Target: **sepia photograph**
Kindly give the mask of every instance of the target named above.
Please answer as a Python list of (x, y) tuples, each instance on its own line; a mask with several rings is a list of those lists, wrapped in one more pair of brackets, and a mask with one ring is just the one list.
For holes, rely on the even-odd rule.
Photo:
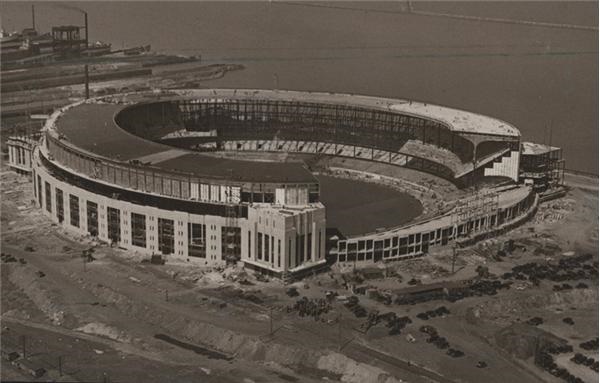
[(349, 1), (277, 0), (259, 1), (0, 1), (0, 382), (166, 383), (255, 383), (590, 383), (599, 382), (599, 251), (599, 4), (597, 0)]

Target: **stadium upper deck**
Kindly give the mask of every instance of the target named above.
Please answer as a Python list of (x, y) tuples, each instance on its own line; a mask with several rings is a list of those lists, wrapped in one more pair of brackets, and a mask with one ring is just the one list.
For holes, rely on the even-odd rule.
[(82, 150), (107, 159), (126, 162), (138, 162), (166, 171), (189, 173), (201, 178), (227, 179), (243, 182), (292, 183), (317, 183), (315, 177), (300, 163), (258, 162), (226, 159), (213, 157), (194, 152), (177, 149), (167, 145), (154, 142), (132, 134), (119, 127), (115, 121), (115, 116), (127, 105), (119, 104), (93, 103), (76, 106), (64, 112), (56, 122), (56, 130), (63, 140)]
[(521, 137), (518, 129), (508, 123), (495, 118), (457, 109), (426, 103), (407, 100), (350, 94), (275, 90), (231, 89), (193, 89), (195, 90), (177, 91), (177, 95), (195, 98), (252, 99), (260, 99), (345, 105), (385, 111), (390, 111), (437, 121), (444, 124), (450, 130), (454, 132), (477, 134), (483, 134), (512, 137)]
[[(318, 184), (311, 173), (300, 163), (255, 162), (217, 158), (201, 154), (203, 142), (235, 142), (239, 140), (296, 140), (296, 150), (303, 147), (302, 142), (329, 142), (385, 150), (391, 160), (397, 154), (405, 158), (403, 164), (451, 179), (469, 179), (469, 172), (475, 172), (479, 176), (502, 176), (517, 179), (520, 133), (516, 128), (500, 120), (460, 110), (417, 102), (359, 95), (293, 91), (217, 89), (190, 89), (147, 94), (137, 93), (98, 99), (70, 106), (57, 113), (47, 126), (54, 145), (75, 150), (87, 159), (89, 168), (97, 167), (93, 161), (110, 161), (113, 165), (149, 169), (169, 178), (171, 173), (182, 177), (193, 176), (206, 181), (216, 180), (220, 183), (245, 183), (245, 189), (262, 190), (261, 184)], [(181, 131), (204, 132), (206, 136), (181, 137), (175, 140), (164, 139)], [(324, 148), (309, 144), (318, 151)], [(353, 150), (353, 155), (362, 151), (358, 148)], [(102, 175), (110, 179), (110, 171)]]

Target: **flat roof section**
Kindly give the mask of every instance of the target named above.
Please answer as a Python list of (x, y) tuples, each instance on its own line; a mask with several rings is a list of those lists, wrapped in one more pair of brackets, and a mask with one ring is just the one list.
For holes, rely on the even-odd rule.
[(318, 183), (317, 179), (306, 169), (302, 163), (296, 162), (289, 162), (285, 163), (279, 162), (250, 161), (246, 160), (233, 160), (209, 156), (191, 152), (160, 162), (155, 163), (152, 165), (168, 170), (174, 170), (193, 173), (200, 177), (207, 177), (215, 179), (226, 179), (236, 181), (248, 182), (283, 183)]
[(68, 142), (80, 148), (92, 153), (115, 160), (128, 161), (142, 156), (146, 156), (170, 149), (168, 146), (143, 139), (127, 132), (119, 127), (114, 120), (114, 116), (127, 105), (117, 104), (84, 104), (70, 108), (61, 115), (56, 122), (57, 132), (63, 134)]
[(522, 142), (522, 155), (539, 155), (551, 152), (556, 150), (560, 150), (560, 148), (547, 145), (530, 142)]
[(56, 122), (57, 132), (65, 136), (66, 141), (79, 148), (102, 157), (125, 162), (136, 159), (145, 162), (151, 162), (152, 166), (168, 171), (189, 173), (199, 177), (236, 180), (241, 182), (290, 183), (318, 183), (317, 179), (300, 163), (285, 163), (241, 160), (217, 158), (200, 153), (178, 149), (164, 144), (157, 143), (129, 133), (118, 126), (114, 120), (114, 116), (128, 105), (91, 103), (79, 105), (66, 110)]

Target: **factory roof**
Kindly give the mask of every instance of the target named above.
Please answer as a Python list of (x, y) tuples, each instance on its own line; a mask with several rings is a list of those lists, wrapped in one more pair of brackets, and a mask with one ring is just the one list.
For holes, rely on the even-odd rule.
[(436, 121), (446, 125), (450, 131), (472, 134), (483, 134), (512, 137), (521, 137), (518, 129), (508, 123), (495, 118), (453, 108), (426, 103), (407, 100), (349, 94), (299, 91), (274, 90), (236, 89), (194, 89), (174, 91), (177, 95), (194, 98), (239, 99), (260, 99), (290, 101), (300, 101), (318, 103), (344, 105), (396, 112), (400, 114), (414, 116)]
[(560, 150), (560, 148), (547, 145), (530, 142), (522, 142), (522, 155), (539, 155), (551, 152), (556, 150)]
[(90, 103), (75, 106), (65, 110), (55, 122), (56, 131), (69, 143), (78, 148), (107, 159), (126, 162), (134, 160), (168, 171), (189, 173), (199, 177), (234, 180), (242, 182), (291, 183), (317, 183), (316, 179), (300, 162), (259, 162), (219, 158), (201, 153), (174, 148), (170, 146), (150, 141), (127, 132), (117, 125), (113, 117), (127, 105), (104, 103)]

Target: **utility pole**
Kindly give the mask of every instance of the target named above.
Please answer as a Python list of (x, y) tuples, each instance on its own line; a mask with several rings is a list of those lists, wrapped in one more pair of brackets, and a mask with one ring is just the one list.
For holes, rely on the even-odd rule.
[(22, 353), (23, 359), (26, 359), (27, 355), (26, 350), (26, 335), (22, 335), (21, 337), (22, 347)]
[(338, 351), (341, 351), (342, 347), (342, 340), (341, 331), (342, 333), (341, 325), (341, 321), (342, 315), (340, 314), (342, 313), (338, 314)]
[(453, 246), (452, 266), (452, 270), (451, 273), (454, 274), (455, 270), (455, 264), (457, 256), (457, 251), (456, 242)]

